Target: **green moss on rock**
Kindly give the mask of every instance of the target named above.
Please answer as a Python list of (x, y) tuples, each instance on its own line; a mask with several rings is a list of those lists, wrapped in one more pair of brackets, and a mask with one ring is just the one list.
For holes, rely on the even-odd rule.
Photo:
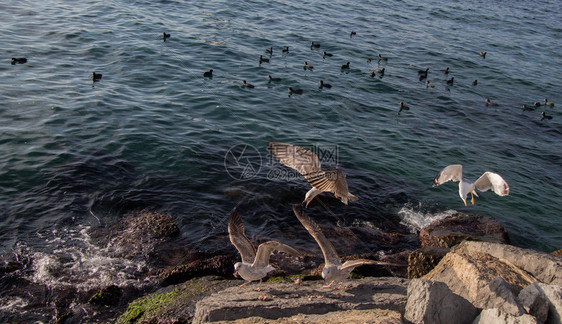
[(169, 291), (171, 292), (159, 294), (157, 293), (146, 296), (136, 300), (129, 304), (128, 308), (123, 315), (118, 318), (117, 323), (132, 323), (140, 320), (143, 316), (148, 315), (169, 302), (178, 295), (178, 291)]

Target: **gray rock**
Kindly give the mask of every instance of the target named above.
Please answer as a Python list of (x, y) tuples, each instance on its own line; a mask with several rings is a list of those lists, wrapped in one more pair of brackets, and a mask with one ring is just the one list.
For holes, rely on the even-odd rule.
[(549, 285), (541, 283), (537, 283), (528, 287), (525, 293), (531, 293), (536, 294), (537, 292), (547, 301), (549, 308), (548, 318), (544, 323), (551, 324), (557, 324), (562, 323), (562, 287), (560, 286)]
[(498, 309), (487, 309), (482, 311), (480, 315), (474, 320), (473, 324), (542, 324), (536, 318), (528, 314), (524, 314), (520, 316), (515, 316), (504, 313)]
[(478, 314), (478, 310), (468, 301), (464, 298), (455, 294), (442, 282), (419, 279), (412, 279), (408, 287), (408, 298), (404, 315), (405, 319), (414, 323), (427, 323), (444, 324), (449, 323), (454, 324), (471, 323)]
[(540, 322), (546, 322), (548, 316), (549, 308), (549, 304), (546, 298), (542, 293), (537, 284), (532, 284), (522, 290), (517, 297), (520, 304), (522, 305), (526, 312), (536, 317)]
[(484, 309), (498, 308), (503, 312), (515, 316), (521, 316), (526, 312), (520, 303), (519, 303), (510, 286), (502, 277), (498, 277), (489, 282), (489, 284), (480, 290), (474, 302), (474, 305), (479, 308)]
[(403, 313), (406, 305), (406, 297), (408, 280), (399, 278), (382, 278), (366, 278), (358, 280), (351, 280), (345, 283), (345, 289), (327, 289), (322, 287), (325, 283), (321, 281), (309, 282), (304, 280), (301, 285), (283, 282), (262, 284), (260, 292), (254, 289), (257, 285), (250, 285), (243, 288), (233, 287), (212, 295), (197, 302), (193, 323), (201, 323), (209, 321), (229, 321), (256, 316), (267, 319), (276, 319), (293, 316), (300, 314), (323, 314), (336, 311), (376, 309), (386, 309)]
[(458, 245), (468, 252), (478, 252), (488, 254), (505, 262), (506, 261), (523, 270), (529, 273), (541, 282), (553, 285), (562, 286), (562, 257), (558, 255), (539, 252), (532, 250), (519, 248), (514, 246), (504, 244), (483, 242), (466, 241)]

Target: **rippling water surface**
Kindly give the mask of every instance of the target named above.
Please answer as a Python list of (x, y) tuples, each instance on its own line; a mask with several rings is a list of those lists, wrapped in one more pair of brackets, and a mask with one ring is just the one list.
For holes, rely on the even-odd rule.
[[(86, 230), (114, 225), (129, 211), (148, 208), (171, 216), (182, 231), (181, 244), (194, 251), (220, 252), (228, 245), (226, 223), (229, 211), (238, 205), (250, 237), (270, 238), (311, 247), (313, 243), (295, 234), (302, 233), (289, 205), (300, 202), (309, 187), (300, 177), (287, 182), (272, 178), (290, 170), (275, 164), (267, 154), (267, 141), (283, 141), (334, 153), (324, 156), (324, 165), (344, 168), (351, 192), (360, 198), (346, 207), (327, 193), (311, 204), (310, 213), (329, 226), (364, 224), (377, 228), (391, 220), (416, 229), (455, 210), (490, 215), (505, 224), (515, 245), (549, 251), (562, 248), (562, 215), (560, 190), (562, 173), (561, 85), (562, 47), (562, 10), (560, 1), (448, 1), (268, 2), (115, 1), (100, 2), (26, 1), (0, 5), (1, 46), (0, 55), (0, 252), (25, 251), (45, 264), (64, 255), (99, 265), (103, 274), (77, 279), (79, 285), (101, 286), (124, 279), (119, 273), (133, 277), (142, 265), (104, 258), (103, 248), (93, 249)], [(512, 189), (507, 198), (484, 192), (473, 206), (464, 207), (455, 183), (431, 188), (432, 179), (445, 165), (463, 163), (465, 177), (474, 180), (486, 170), (501, 173)], [(523, 113), (521, 106), (546, 99), (557, 105)], [(3, 310), (25, 306), (25, 300), (11, 299), (0, 306)], [(427, 88), (416, 72), (427, 67), (433, 88)], [(53, 283), (39, 266), (31, 281)], [(27, 64), (10, 65), (10, 57), (28, 57)], [(368, 72), (385, 67), (385, 76), (370, 77)], [(303, 89), (304, 94), (288, 96), (287, 87)], [(91, 82), (92, 71), (104, 74), (101, 82)], [(67, 276), (81, 276), (72, 261)], [(242, 79), (256, 86), (253, 90), (241, 87)], [(544, 111), (554, 119), (541, 121), (539, 112)], [(400, 100), (411, 108), (398, 114)], [(213, 78), (203, 78), (203, 72), (213, 68)], [(258, 55), (271, 59), (269, 63), (258, 64)], [(500, 105), (486, 108), (485, 97)], [(256, 173), (244, 173), (243, 166), (253, 166)], [(388, 62), (374, 60), (379, 53), (388, 57)], [(314, 66), (313, 71), (302, 69), (305, 61)], [(319, 80), (333, 85), (319, 90)], [(317, 50), (310, 47), (310, 41), (322, 44)], [(172, 35), (165, 42), (161, 36), (164, 31)], [(268, 83), (268, 75), (283, 79)], [(451, 87), (444, 82), (451, 77), (456, 79)], [(263, 52), (273, 45), (273, 56)], [(339, 69), (349, 60), (350, 70)], [(335, 55), (323, 59), (323, 50)], [(367, 251), (377, 248), (365, 243)], [(91, 284), (92, 277), (104, 279)], [(450, 66), (449, 76), (441, 71)], [(280, 51), (289, 45), (289, 54)], [(485, 59), (477, 53), (487, 51)]]

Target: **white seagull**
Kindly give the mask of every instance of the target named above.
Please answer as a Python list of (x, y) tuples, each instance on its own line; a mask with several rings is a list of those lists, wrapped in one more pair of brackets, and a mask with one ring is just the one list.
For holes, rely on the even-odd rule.
[(293, 205), (293, 210), (296, 216), (312, 237), (316, 240), (322, 251), (325, 262), (322, 272), (322, 276), (325, 281), (330, 283), (323, 288), (330, 288), (335, 281), (340, 282), (348, 278), (353, 270), (357, 267), (366, 264), (398, 266), (397, 264), (366, 259), (349, 260), (342, 264), (338, 254), (334, 246), (324, 235), (320, 227), (306, 214), (300, 211), (298, 205)]
[(278, 159), (283, 164), (298, 171), (309, 183), (313, 187), (306, 193), (303, 205), (306, 201), (306, 206), (319, 194), (323, 192), (331, 192), (347, 206), (349, 200), (355, 201), (359, 199), (354, 195), (349, 193), (346, 178), (342, 170), (338, 168), (334, 168), (325, 170), (321, 170), (321, 166), (320, 161), (317, 155), (311, 151), (302, 147), (284, 143), (276, 142), (268, 142), (268, 149), (274, 157)]
[(469, 181), (462, 176), (462, 165), (458, 164), (454, 165), (450, 165), (444, 168), (435, 178), (433, 182), (433, 188), (451, 180), (455, 182), (459, 182), (459, 194), (466, 207), (467, 203), (466, 200), (468, 193), (471, 193), (471, 201), (474, 206), (474, 196), (478, 196), (476, 189), (483, 192), (491, 190), (500, 196), (507, 196), (509, 193), (509, 187), (507, 183), (499, 174), (487, 171), (483, 173), (481, 177), (474, 182)]
[(258, 246), (257, 253), (253, 245), (245, 235), (244, 228), (241, 218), (236, 210), (232, 210), (229, 218), (228, 229), (230, 240), (242, 257), (242, 262), (238, 262), (234, 264), (236, 278), (239, 274), (246, 282), (239, 287), (243, 287), (252, 281), (261, 280), (271, 271), (276, 269), (269, 264), (270, 254), (275, 250), (287, 253), (297, 257), (301, 254), (298, 251), (282, 243), (275, 241), (264, 242)]

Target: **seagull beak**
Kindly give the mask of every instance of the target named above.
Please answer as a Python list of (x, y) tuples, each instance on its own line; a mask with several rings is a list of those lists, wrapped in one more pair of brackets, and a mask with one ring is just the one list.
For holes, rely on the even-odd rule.
[(234, 275), (235, 278), (238, 278), (239, 276), (238, 271), (235, 271), (233, 275)]
[(308, 206), (311, 201), (312, 200), (306, 200), (306, 208), (308, 208)]

